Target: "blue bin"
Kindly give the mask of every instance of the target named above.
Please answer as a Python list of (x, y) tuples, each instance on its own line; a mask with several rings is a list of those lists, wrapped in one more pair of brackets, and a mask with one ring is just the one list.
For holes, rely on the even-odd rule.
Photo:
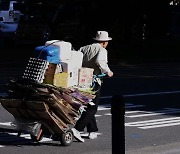
[(58, 47), (52, 46), (46, 46), (42, 45), (44, 46), (39, 46), (35, 48), (34, 53), (34, 57), (36, 58), (45, 60), (51, 63), (58, 64), (59, 64), (60, 60), (59, 62), (59, 51)]

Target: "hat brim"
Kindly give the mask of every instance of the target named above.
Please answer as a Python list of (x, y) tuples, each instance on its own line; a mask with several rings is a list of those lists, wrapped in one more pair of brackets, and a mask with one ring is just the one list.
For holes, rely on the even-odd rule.
[(108, 39), (103, 39), (93, 38), (94, 40), (99, 41), (109, 41), (113, 39), (110, 37), (106, 38)]

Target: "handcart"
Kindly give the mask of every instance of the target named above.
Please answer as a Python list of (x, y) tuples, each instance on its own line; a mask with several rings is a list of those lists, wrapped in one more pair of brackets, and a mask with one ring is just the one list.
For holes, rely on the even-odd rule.
[[(54, 47), (49, 47), (50, 52), (46, 54), (41, 51), (48, 46), (38, 48), (38, 49), (43, 57), (39, 58), (35, 57), (31, 57), (24, 72), (23, 76), (17, 79), (11, 79), (7, 84), (7, 96), (0, 98), (1, 105), (10, 113), (14, 116), (15, 121), (14, 121), (13, 125), (18, 132), (18, 137), (24, 131), (30, 134), (31, 138), (34, 142), (38, 142), (42, 140), (43, 136), (48, 134), (53, 140), (60, 141), (61, 145), (68, 146), (72, 144), (74, 138), (73, 133), (71, 129), (75, 124), (88, 104), (93, 104), (92, 101), (95, 97), (95, 94), (101, 82), (100, 78), (104, 76), (103, 74), (98, 76), (93, 76), (92, 82), (92, 86), (86, 89), (78, 87), (70, 87), (68, 88), (58, 87), (52, 84), (51, 81), (53, 75), (52, 72), (55, 72), (55, 66), (59, 63), (57, 56), (58, 50)], [(55, 63), (50, 63), (53, 61)]]
[(76, 89), (70, 89), (58, 88), (54, 86), (46, 84), (40, 84), (36, 82), (31, 81), (22, 79), (17, 80), (11, 80), (8, 84), (8, 95), (0, 99), (1, 105), (10, 113), (14, 116), (15, 120), (13, 124), (16, 128), (19, 133), (18, 134), (20, 137), (21, 132), (25, 132), (30, 133), (31, 139), (35, 142), (40, 142), (44, 135), (49, 134), (53, 140), (57, 140), (61, 142), (61, 144), (65, 146), (69, 146), (73, 141), (74, 137), (71, 129), (75, 124), (78, 119), (81, 115), (82, 111), (89, 101), (94, 98), (89, 93), (77, 91)]
[[(20, 136), (22, 132), (26, 132), (30, 134), (31, 138), (34, 142), (38, 142), (42, 140), (44, 135), (50, 135), (53, 140), (60, 141), (61, 145), (65, 146), (69, 146), (73, 141), (74, 137), (71, 128), (73, 127), (85, 108), (88, 103), (92, 103), (92, 98), (93, 100), (95, 92), (91, 88), (89, 92), (80, 88), (79, 90), (72, 88), (58, 88), (52, 85), (35, 82), (31, 80), (21, 79), (16, 80), (10, 80), (8, 84), (7, 83), (8, 89), (7, 96), (0, 99), (1, 105), (10, 113), (14, 116), (15, 120), (13, 124), (18, 132), (18, 136)], [(100, 77), (94, 76), (93, 89), (95, 86), (98, 91), (96, 84), (100, 85), (96, 80)]]
[[(94, 96), (95, 90), (94, 92), (91, 88), (90, 92), (83, 91), (81, 88), (80, 90), (69, 88), (71, 89), (58, 88), (54, 86), (46, 84), (42, 84), (29, 80), (20, 79), (16, 80), (10, 80), (8, 84), (7, 83), (8, 89), (8, 95), (0, 99), (1, 105), (10, 113), (14, 116), (15, 120), (13, 124), (18, 132), (18, 136), (20, 136), (22, 132), (30, 133), (31, 138), (34, 142), (38, 142), (42, 140), (44, 135), (50, 135), (53, 140), (60, 141), (61, 145), (65, 146), (69, 146), (73, 141), (74, 137), (71, 128), (73, 127), (88, 103), (92, 103)], [(94, 88), (98, 86), (94, 84), (100, 84), (95, 81), (101, 76), (94, 76), (94, 80), (93, 84)]]

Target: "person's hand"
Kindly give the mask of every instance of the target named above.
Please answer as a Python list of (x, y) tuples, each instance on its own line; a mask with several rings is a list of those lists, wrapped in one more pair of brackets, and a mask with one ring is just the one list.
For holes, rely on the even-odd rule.
[(108, 77), (112, 77), (113, 76), (113, 72), (111, 71), (110, 70), (107, 74)]

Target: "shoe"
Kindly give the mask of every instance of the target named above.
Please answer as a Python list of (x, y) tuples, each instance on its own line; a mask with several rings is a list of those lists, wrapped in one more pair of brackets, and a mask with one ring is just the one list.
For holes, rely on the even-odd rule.
[(79, 142), (84, 142), (84, 140), (81, 136), (80, 132), (74, 128), (71, 129), (76, 140), (81, 141)]
[(90, 132), (88, 136), (89, 139), (93, 139), (97, 138), (97, 133), (95, 132)]

